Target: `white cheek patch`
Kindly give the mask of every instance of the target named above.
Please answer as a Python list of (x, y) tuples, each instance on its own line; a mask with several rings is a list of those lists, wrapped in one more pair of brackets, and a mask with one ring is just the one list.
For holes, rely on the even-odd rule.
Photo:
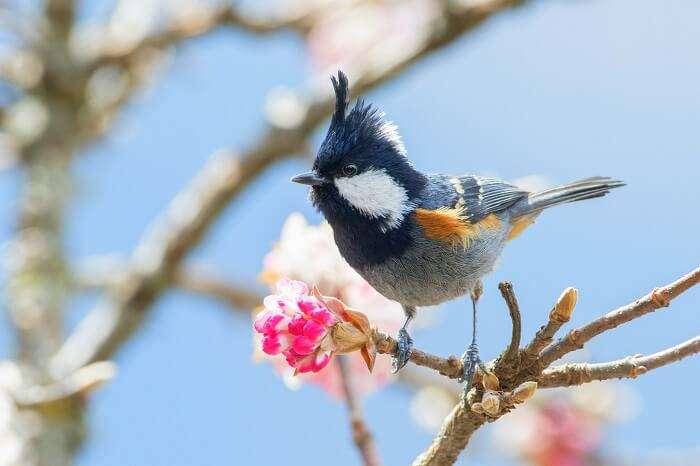
[(339, 192), (349, 203), (363, 214), (371, 218), (384, 218), (384, 222), (380, 229), (385, 232), (399, 227), (404, 218), (415, 206), (409, 200), (407, 191), (383, 170), (370, 169), (355, 176), (335, 179), (335, 184)]

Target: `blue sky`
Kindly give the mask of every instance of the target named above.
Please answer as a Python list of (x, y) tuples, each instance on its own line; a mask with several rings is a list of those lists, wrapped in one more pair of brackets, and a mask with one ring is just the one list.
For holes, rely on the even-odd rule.
[[(413, 162), (423, 171), (490, 173), (508, 179), (537, 173), (556, 183), (594, 175), (615, 176), (629, 184), (604, 199), (548, 211), (538, 223), (507, 248), (499, 268), (487, 281), (480, 316), (480, 346), (485, 359), (499, 354), (511, 330), (495, 285), (503, 279), (513, 282), (521, 304), (526, 335), (535, 332), (563, 287), (575, 285), (581, 292), (573, 323), (582, 323), (688, 271), (700, 264), (698, 186), (700, 143), (700, 3), (690, 0), (613, 0), (605, 1), (544, 1), (500, 16), (468, 38), (435, 55), (367, 97), (398, 124)], [(78, 464), (98, 466), (224, 464), (356, 464), (343, 407), (312, 387), (290, 394), (268, 367), (251, 364), (251, 324), (206, 299), (172, 291), (157, 303), (144, 329), (118, 354), (119, 376), (93, 398), (90, 438)], [(198, 170), (213, 151), (224, 146), (243, 147), (262, 128), (262, 104), (269, 87), (302, 85), (308, 70), (301, 42), (285, 33), (262, 39), (224, 31), (183, 46), (161, 80), (131, 105), (109, 138), (81, 157), (75, 169), (77, 188), (67, 222), (68, 248), (73, 257), (131, 251), (146, 227)], [(299, 210), (315, 221), (321, 220), (307, 203), (306, 191), (287, 182), (290, 176), (306, 168), (307, 162), (292, 159), (269, 170), (229, 208), (191, 259), (212, 264), (230, 278), (254, 280), (288, 213)], [(633, 381), (642, 405), (638, 417), (612, 431), (607, 444), (644, 454), (663, 448), (698, 447), (696, 424), (700, 408), (691, 402), (680, 411), (670, 411), (659, 401), (679, 393), (675, 380), (688, 387), (699, 382), (700, 359), (690, 359)], [(700, 292), (680, 297), (671, 307), (595, 340), (589, 347), (590, 359), (601, 361), (661, 349), (699, 334)], [(369, 419), (387, 464), (407, 464), (432, 438), (410, 421), (410, 392), (392, 387), (367, 399)], [(442, 354), (461, 354), (469, 340), (469, 303), (465, 299), (443, 306), (436, 327), (415, 333), (417, 347)], [(17, 185), (15, 172), (0, 177), (0, 216), (3, 239), (11, 232)], [(73, 323), (92, 305), (92, 296), (73, 302)], [(306, 448), (312, 436), (322, 446), (319, 455), (309, 460)], [(11, 342), (4, 324), (0, 344), (6, 355)]]

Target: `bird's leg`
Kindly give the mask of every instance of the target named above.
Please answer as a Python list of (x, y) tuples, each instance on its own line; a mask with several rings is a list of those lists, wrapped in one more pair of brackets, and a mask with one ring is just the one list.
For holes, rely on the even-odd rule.
[(471, 292), (471, 297), (473, 310), (472, 333), (472, 341), (466, 352), (462, 355), (463, 371), (459, 381), (466, 383), (465, 390), (465, 394), (471, 389), (474, 377), (478, 366), (484, 373), (488, 373), (480, 358), (476, 339), (477, 331), (477, 303), (483, 293), (483, 286), (480, 280), (475, 286)]
[(392, 372), (396, 373), (406, 365), (411, 355), (413, 347), (413, 340), (409, 334), (407, 328), (409, 324), (415, 316), (416, 312), (416, 308), (411, 306), (403, 306), (406, 319), (398, 334), (396, 354), (393, 360), (393, 368)]

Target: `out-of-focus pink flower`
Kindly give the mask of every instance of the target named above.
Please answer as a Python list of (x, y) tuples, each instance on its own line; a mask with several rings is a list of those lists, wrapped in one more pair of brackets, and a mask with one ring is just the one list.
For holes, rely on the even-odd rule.
[[(295, 213), (288, 218), (283, 227), (279, 241), (264, 260), (261, 279), (272, 288), (280, 278), (285, 277), (316, 285), (322, 295), (337, 298), (351, 308), (361, 310), (371, 321), (373, 325), (388, 333), (395, 333), (401, 327), (404, 317), (400, 305), (385, 298), (376, 291), (343, 260), (334, 242), (331, 228), (325, 223), (311, 226), (301, 214)], [(271, 357), (260, 351), (256, 359), (270, 362), (289, 388), (296, 389), (305, 382), (319, 386), (333, 396), (339, 398), (343, 396), (342, 382), (335, 361), (331, 360), (327, 368), (319, 372), (310, 372), (294, 376), (294, 371), (282, 357)], [(358, 394), (365, 396), (392, 381), (390, 358), (377, 358), (373, 371), (369, 372), (360, 353), (356, 352), (348, 355), (349, 365), (353, 373), (353, 381)], [(260, 341), (254, 347), (260, 348)]]
[(368, 319), (362, 314), (346, 307), (341, 301), (331, 297), (323, 297), (317, 289), (310, 292), (308, 285), (302, 282), (284, 279), (277, 284), (277, 294), (266, 297), (264, 301), (265, 310), (254, 319), (254, 330), (262, 335), (261, 346), (264, 353), (271, 356), (283, 355), (288, 365), (295, 369), (295, 374), (312, 372), (317, 373), (326, 367), (334, 354), (345, 354), (360, 350), (368, 370), (373, 370), (376, 352)]
[(526, 464), (537, 466), (584, 466), (600, 463), (600, 456), (605, 428), (611, 423), (627, 419), (632, 415), (635, 396), (626, 386), (607, 383), (586, 385), (574, 390), (548, 392), (539, 392), (533, 400), (521, 406), (508, 416), (502, 419), (494, 428), (495, 440), (499, 448)]
[(533, 428), (538, 433), (538, 441), (531, 443), (528, 453), (535, 465), (543, 466), (583, 466), (589, 463), (590, 456), (599, 448), (601, 441), (601, 424), (573, 405), (562, 400), (552, 400), (551, 402), (543, 406)]

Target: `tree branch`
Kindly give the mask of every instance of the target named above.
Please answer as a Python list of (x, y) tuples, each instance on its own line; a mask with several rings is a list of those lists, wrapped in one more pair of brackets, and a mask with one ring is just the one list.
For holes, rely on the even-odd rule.
[[(671, 300), (700, 282), (700, 269), (696, 269), (670, 285), (656, 290), (631, 304), (610, 313), (570, 333), (575, 335), (575, 344), (567, 337), (548, 347), (536, 358), (521, 358), (521, 365), (513, 377), (510, 368), (494, 367), (494, 373), (499, 380), (506, 379), (509, 387), (519, 385), (525, 391), (524, 383), (537, 380), (544, 387), (564, 386), (594, 380), (602, 380), (619, 377), (631, 377), (700, 352), (700, 336), (671, 349), (645, 357), (640, 356), (604, 364), (566, 365), (541, 373), (543, 369), (573, 349), (577, 349), (596, 335), (642, 316), (662, 306), (668, 306)], [(471, 437), (483, 424), (497, 419), (508, 412), (510, 408), (502, 410), (502, 394), (493, 388), (486, 387), (481, 401), (477, 401), (481, 390), (476, 385), (463, 403), (459, 403), (445, 420), (441, 431), (428, 448), (414, 461), (413, 466), (440, 466), (453, 464), (470, 441)], [(521, 354), (530, 354), (543, 345), (570, 316), (575, 304), (575, 292), (568, 288), (559, 299), (557, 304), (549, 316), (549, 323), (544, 326)], [(494, 407), (493, 412), (488, 411)]]
[[(454, 379), (458, 379), (462, 374), (462, 363), (459, 357), (453, 356), (447, 358), (443, 358), (414, 348), (410, 356), (409, 361), (417, 365), (432, 369), (445, 376)], [(384, 333), (375, 329), (373, 337), (378, 353), (394, 356), (397, 350), (398, 343), (395, 339)]]
[(215, 30), (224, 27), (239, 29), (258, 35), (268, 34), (286, 30), (292, 30), (305, 34), (309, 30), (308, 18), (310, 11), (305, 13), (274, 20), (255, 19), (244, 15), (234, 6), (221, 5), (221, 6), (196, 11), (177, 21), (170, 24), (165, 28), (125, 47), (123, 42), (107, 41), (102, 47), (94, 64), (93, 68), (109, 64), (125, 64), (143, 51), (154, 48), (161, 49), (177, 45), (184, 41), (202, 36)]
[(544, 350), (540, 357), (541, 368), (545, 368), (555, 361), (560, 359), (565, 355), (580, 348), (594, 337), (606, 331), (664, 307), (668, 307), (672, 300), (690, 288), (700, 283), (700, 267), (691, 272), (665, 287), (657, 288), (645, 296), (632, 303), (612, 311), (582, 327), (570, 331), (567, 336), (562, 338)]
[(354, 442), (362, 458), (364, 466), (380, 466), (381, 464), (375, 441), (367, 426), (362, 409), (354, 388), (351, 369), (348, 366), (347, 356), (341, 355), (337, 359), (337, 364), (345, 397), (344, 398), (350, 419)]
[(627, 357), (619, 360), (602, 363), (596, 363), (566, 364), (545, 370), (538, 379), (539, 385), (544, 388), (576, 386), (594, 381), (600, 381), (612, 379), (635, 378), (646, 373), (651, 370), (673, 363), (700, 352), (700, 335), (685, 342), (660, 352), (645, 356), (640, 355)]

